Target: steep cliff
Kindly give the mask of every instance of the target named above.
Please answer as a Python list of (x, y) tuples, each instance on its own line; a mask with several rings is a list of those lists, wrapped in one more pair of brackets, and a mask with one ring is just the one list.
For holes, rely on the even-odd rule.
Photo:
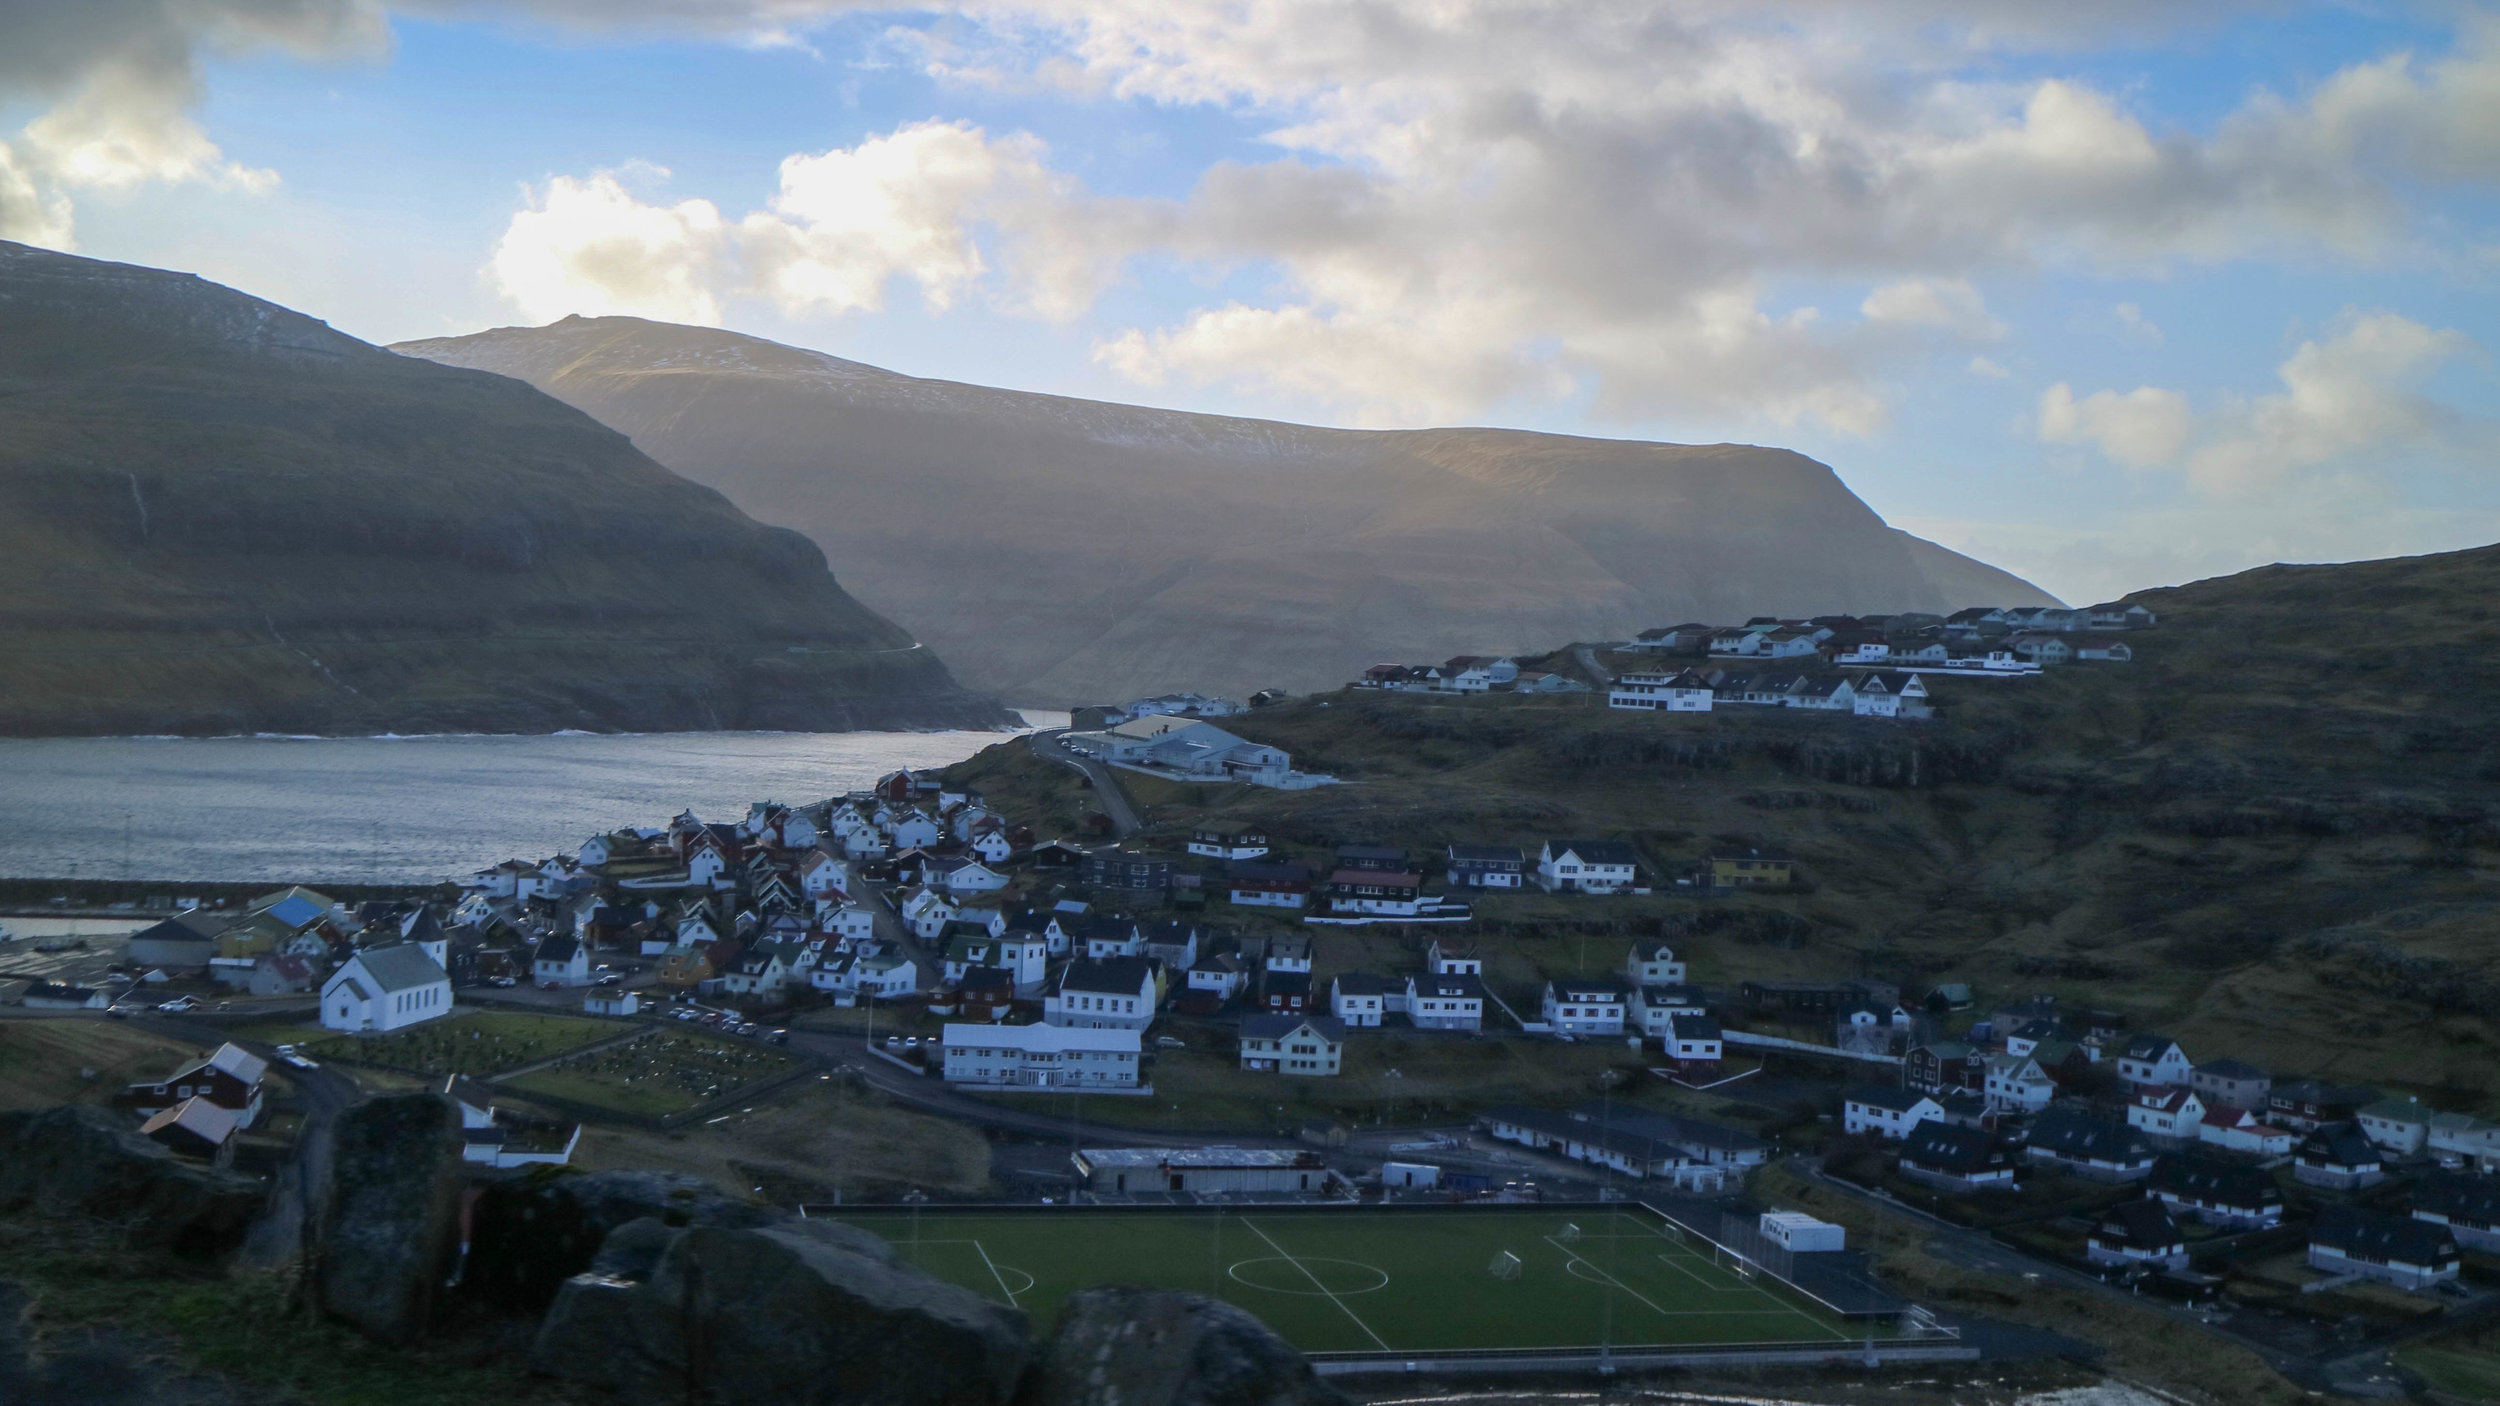
[(842, 592), (813, 542), (748, 518), (722, 496), (661, 468), (612, 430), (516, 381), (395, 355), (335, 332), (313, 319), (193, 277), (0, 243), (0, 696), (0, 732), (15, 734), (894, 728), (998, 725), (1005, 715), (956, 683), (928, 648)]
[(572, 320), (400, 345), (409, 354), (519, 377), (616, 427), (665, 465), (720, 490), (757, 517), (804, 531), (841, 562), (860, 599), (913, 625), (976, 685), (1029, 704), (1119, 699), (1155, 690), (1328, 687), (1379, 659), (1527, 649), (1560, 638), (1607, 638), (1686, 619), (2051, 602), (2028, 582), (1890, 528), (1823, 464), (1786, 450), (1733, 445), (1687, 446), (1484, 429), (1359, 432), (1123, 406), (916, 378), (732, 333), (621, 318)]

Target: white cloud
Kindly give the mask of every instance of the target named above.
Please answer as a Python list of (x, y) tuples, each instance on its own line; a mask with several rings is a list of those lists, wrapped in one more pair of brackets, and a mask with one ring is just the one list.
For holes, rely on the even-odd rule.
[(2067, 383), (2059, 382), (2042, 394), (2038, 410), (2038, 433), (2042, 441), (2057, 444), (2093, 441), (2107, 457), (2130, 468), (2147, 469), (2174, 463), (2185, 448), (2194, 429), (2194, 417), (2187, 398), (2179, 392), (2147, 386), (2123, 394), (2102, 390), (2077, 401)]
[[(722, 317), (717, 293), (730, 252), (719, 210), (706, 200), (687, 200), (668, 207), (645, 203), (632, 192), (618, 172), (600, 172), (586, 179), (556, 177), (513, 217), (494, 254), (489, 270), (500, 291), (533, 320), (546, 321), (569, 315), (624, 314), (715, 325)], [(639, 179), (666, 178), (666, 171), (646, 167), (631, 173)]]
[(2077, 399), (2064, 381), (2043, 392), (2038, 409), (2038, 436), (2047, 443), (2095, 443), (2110, 460), (2135, 470), (2179, 466), (2190, 485), (2207, 498), (2234, 500), (2281, 493), (2285, 482), (2343, 477), (2359, 483), (2391, 477), (2395, 468), (2415, 466), (2424, 455), (2464, 462), (2500, 446), (2493, 421), (2470, 417), (2421, 394), (2418, 387), (2439, 365), (2478, 349), (2461, 331), (2433, 328), (2393, 313), (2345, 311), (2330, 336), (2303, 342), (2276, 370), (2281, 392), (2225, 403), (2199, 417), (2180, 392), (2147, 386), (2122, 394), (2105, 390)]
[(1963, 278), (1915, 278), (1892, 282), (1874, 290), (1862, 301), (1860, 313), (1870, 321), (1941, 330), (1974, 340), (1999, 340), (2011, 329), (1988, 312), (1982, 294)]
[(2012, 374), (2004, 365), (1993, 359), (1984, 355), (1976, 355), (1971, 358), (1967, 368), (1971, 374), (1998, 380), (2008, 379)]
[(2493, 446), (2490, 422), (2474, 421), (2418, 393), (2417, 387), (2439, 364), (2474, 351), (2475, 343), (2460, 331), (2432, 328), (2396, 314), (2346, 312), (2331, 337), (2305, 342), (2276, 369), (2284, 391), (2227, 408), (2217, 415), (2213, 435), (2188, 461), (2189, 480), (2203, 492), (2242, 496), (2295, 473), (2358, 458), (2392, 456), (2445, 443), (2476, 441), (2485, 451)]
[(2160, 346), (2165, 340), (2165, 334), (2162, 328), (2146, 316), (2138, 303), (2122, 302), (2114, 307), (2114, 314), (2128, 339), (2144, 346)]

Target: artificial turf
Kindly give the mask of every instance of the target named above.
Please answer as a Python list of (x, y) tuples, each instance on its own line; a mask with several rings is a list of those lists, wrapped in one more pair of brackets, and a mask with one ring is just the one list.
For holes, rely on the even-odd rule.
[[(1860, 1340), (1866, 1333), (1766, 1277), (1748, 1278), (1716, 1262), (1708, 1244), (1676, 1238), (1664, 1219), (1641, 1211), (1589, 1208), (1492, 1207), (1394, 1211), (1250, 1206), (1217, 1212), (1099, 1211), (1008, 1213), (933, 1208), (828, 1212), (892, 1241), (906, 1260), (942, 1278), (1050, 1321), (1067, 1294), (1102, 1283), (1165, 1287), (1209, 1295), (1248, 1309), (1307, 1353), (1393, 1353), (1504, 1349), (1832, 1343)], [(1497, 1276), (1493, 1261), (1505, 1251), (1519, 1260), (1516, 1277)]]

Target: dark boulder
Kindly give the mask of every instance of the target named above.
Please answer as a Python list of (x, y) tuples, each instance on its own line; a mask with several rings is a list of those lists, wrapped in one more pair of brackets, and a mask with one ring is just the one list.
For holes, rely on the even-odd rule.
[(585, 1173), (556, 1169), (527, 1175), (486, 1188), (472, 1205), (469, 1250), (462, 1289), (505, 1311), (543, 1313), (567, 1279), (594, 1269), (593, 1260), (618, 1229), (645, 1218), (660, 1226), (752, 1228), (788, 1220), (789, 1213), (731, 1198), (697, 1178), (636, 1171)]
[[(538, 1371), (602, 1391), (622, 1403), (732, 1402), (749, 1406), (997, 1406), (1013, 1399), (1028, 1353), (1026, 1316), (897, 1262), (889, 1245), (861, 1231), (821, 1222), (796, 1222), (761, 1229), (626, 1227), (600, 1264), (613, 1272), (584, 1274), (567, 1281), (545, 1317), (531, 1359)], [(659, 1234), (674, 1236), (655, 1260), (648, 1253)], [(647, 1262), (647, 1279), (629, 1277)]]
[(0, 1114), (0, 1214), (32, 1208), (68, 1209), (133, 1224), (141, 1238), (185, 1256), (212, 1257), (233, 1249), (264, 1202), (267, 1190), (256, 1178), (181, 1159), (164, 1146), (139, 1135), (129, 1116), (93, 1105), (68, 1105), (45, 1110)]
[(449, 1101), (432, 1093), (373, 1098), (341, 1112), (334, 1126), (327, 1193), (323, 1198), (315, 1287), (320, 1308), (385, 1342), (411, 1342), (430, 1326), (438, 1290), (448, 1276), (458, 1248), (461, 1150), (458, 1116)]
[(1119, 1287), (1082, 1290), (1065, 1301), (1055, 1333), (1043, 1346), (1016, 1406), (1350, 1406), (1350, 1399), (1318, 1377), (1306, 1358), (1253, 1315), (1229, 1304), (1180, 1292)]

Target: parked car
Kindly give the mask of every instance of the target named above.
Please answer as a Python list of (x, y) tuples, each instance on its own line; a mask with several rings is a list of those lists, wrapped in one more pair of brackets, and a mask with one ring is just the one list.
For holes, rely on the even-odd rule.
[(768, 1031), (765, 1037), (769, 1043), (777, 1045), (787, 1045), (789, 1041), (789, 1030), (780, 1028), (776, 1028)]
[(1179, 1049), (1186, 1048), (1186, 1042), (1179, 1038), (1168, 1036), (1156, 1037), (1156, 1047), (1163, 1049)]
[(623, 982), (623, 977), (619, 974), (611, 972), (599, 977), (596, 984), (603, 987), (620, 986)]
[(320, 1067), (317, 1062), (306, 1056), (299, 1053), (286, 1053), (281, 1056), (283, 1061), (289, 1065), (303, 1070), (312, 1070)]
[(177, 1014), (186, 1013), (200, 1009), (203, 1003), (195, 997), (186, 995), (159, 1004), (156, 1008), (160, 1012)]
[(506, 975), (492, 978), (490, 985), (499, 988), (511, 988), (517, 986), (517, 979), (511, 976)]

